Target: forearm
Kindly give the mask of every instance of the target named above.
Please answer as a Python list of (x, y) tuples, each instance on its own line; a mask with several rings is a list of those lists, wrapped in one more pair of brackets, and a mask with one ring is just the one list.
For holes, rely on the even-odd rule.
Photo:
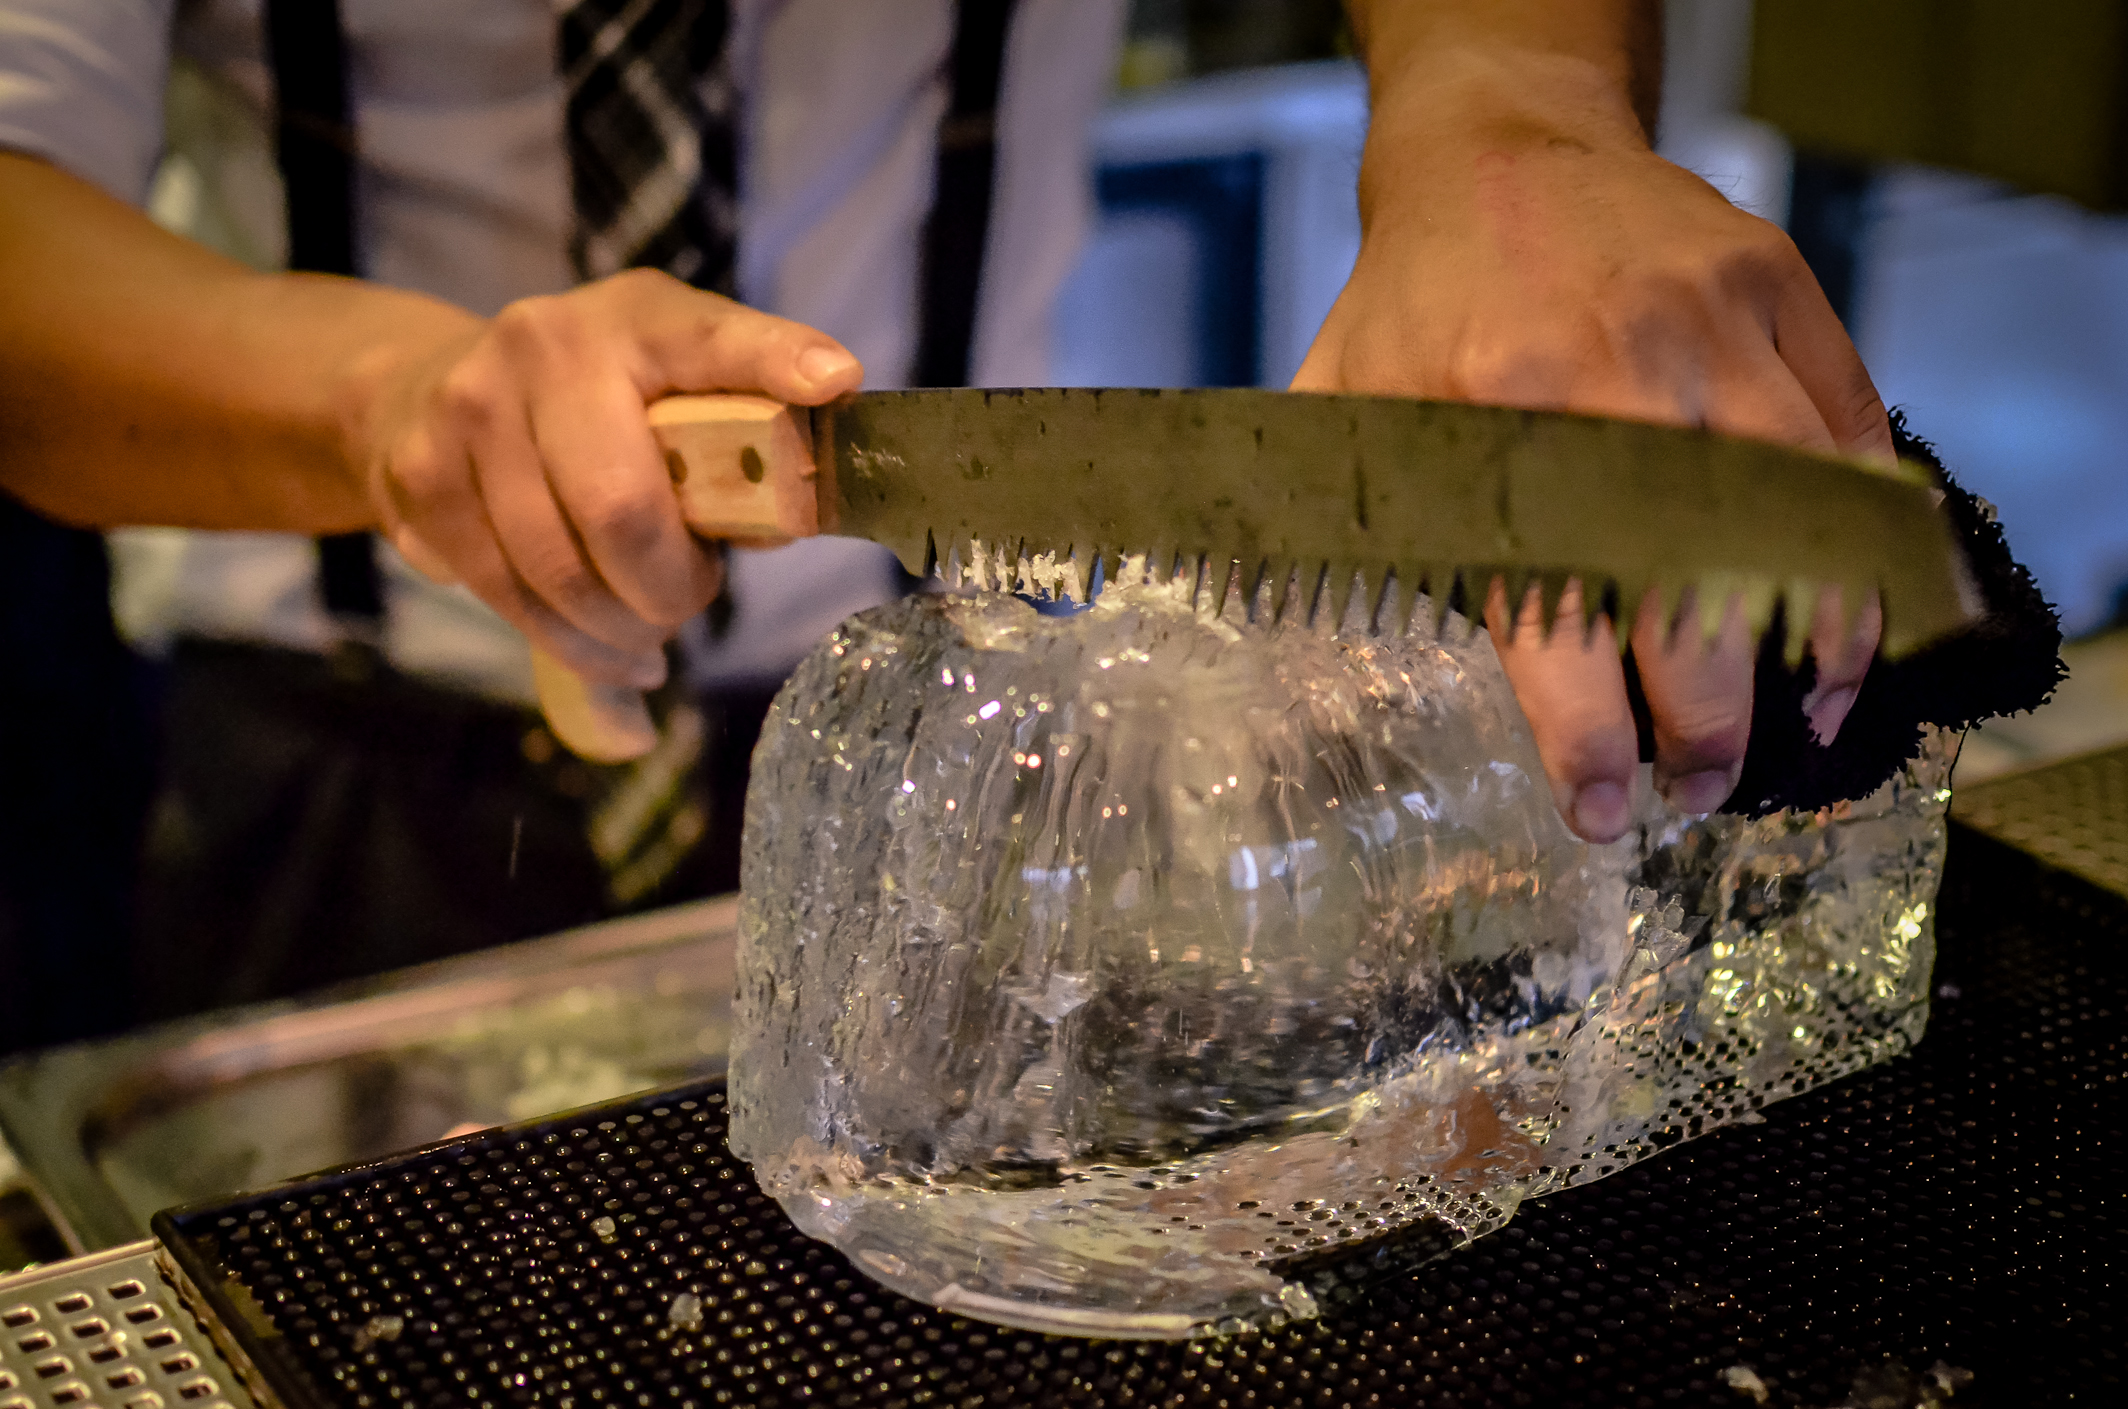
[(1372, 114), (1359, 191), (1363, 219), (1370, 228), (1386, 215), (1400, 222), (1464, 218), (1482, 171), (1529, 158), (1546, 163), (1599, 151), (1644, 154), (1649, 147), (1660, 76), (1660, 9), (1652, 0), (1348, 0), (1356, 37), (1369, 69)]
[(1606, 123), (1626, 119), (1638, 124), (1643, 139), (1652, 135), (1660, 93), (1663, 7), (1655, 0), (1346, 0), (1357, 44), (1367, 63), (1376, 110), (1422, 101), (1422, 93), (1508, 73), (1520, 75), (1526, 96), (1586, 107)]
[(149, 524), (334, 532), (369, 526), (375, 516), (350, 447), (371, 390), (412, 360), (438, 356), (478, 333), (480, 319), (436, 300), (343, 278), (257, 273), (160, 229), (139, 213), (41, 160), (0, 153), (0, 388), (0, 484), (30, 505), (63, 520), (88, 525)]

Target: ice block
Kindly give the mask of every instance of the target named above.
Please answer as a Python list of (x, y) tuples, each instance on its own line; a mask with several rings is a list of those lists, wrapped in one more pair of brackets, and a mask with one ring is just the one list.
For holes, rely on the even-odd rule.
[(1059, 615), (999, 590), (920, 594), (852, 619), (808, 659), (776, 699), (756, 755), (744, 844), (739, 1003), (731, 1070), (732, 1143), (799, 1226), (893, 1289), (963, 1314), (1050, 1332), (1176, 1338), (1310, 1317), (1360, 1262), (1407, 1267), (1501, 1226), (1523, 1200), (1594, 1178), (1907, 1047), (1924, 1028), (1952, 735), (1938, 731), (1903, 773), (1866, 801), (1757, 819), (1678, 816), (1644, 787), (1636, 829), (1609, 847), (1583, 844), (1557, 818), (1528, 729), (1484, 633), (1396, 610), (1340, 628), (1253, 625), (1243, 607), (1136, 568), (1083, 610)]

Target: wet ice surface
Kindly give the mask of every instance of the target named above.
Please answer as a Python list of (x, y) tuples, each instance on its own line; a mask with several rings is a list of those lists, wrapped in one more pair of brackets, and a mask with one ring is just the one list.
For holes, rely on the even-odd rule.
[(1949, 740), (1875, 798), (1829, 814), (1693, 821), (1648, 804), (1638, 832), (1603, 849), (1579, 843), (1556, 817), (1528, 731), (1483, 634), (1327, 632), (1217, 617), (1185, 587), (1146, 581), (1103, 592), (1090, 612), (1054, 618), (1002, 593), (917, 596), (853, 619), (807, 662), (779, 696), (755, 760), (746, 836), (732, 1142), (798, 1224), (898, 1291), (988, 1320), (1092, 1335), (1179, 1336), (1315, 1314), (1308, 1270), (1336, 1247), (1394, 1236), (1419, 1249), (1452, 1247), (1505, 1223), (1521, 1199), (1606, 1174), (1678, 1138), (1751, 1116), (1757, 1106), (1904, 1049), (1924, 1025)]

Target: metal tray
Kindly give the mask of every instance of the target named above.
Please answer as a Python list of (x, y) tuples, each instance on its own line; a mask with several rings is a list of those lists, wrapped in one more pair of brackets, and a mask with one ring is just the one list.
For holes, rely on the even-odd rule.
[(254, 1401), (159, 1271), (154, 1244), (145, 1241), (0, 1279), (0, 1409), (253, 1409)]
[(154, 1210), (353, 1161), (369, 1159), (463, 1133), (723, 1071), (729, 1036), (737, 900), (724, 897), (413, 968), (302, 999), (208, 1015), (113, 1040), (32, 1054), (0, 1068), (0, 1125), (30, 1184), (73, 1251), (97, 1250), (142, 1238)]
[(1929, 1037), (1913, 1054), (1765, 1109), (1765, 1122), (1693, 1140), (1602, 1181), (1528, 1202), (1505, 1229), (1413, 1272), (1393, 1247), (1365, 1245), (1311, 1275), (1327, 1314), (1272, 1333), (1189, 1343), (1076, 1341), (978, 1324), (886, 1293), (790, 1224), (725, 1147), (720, 1083), (708, 1082), (479, 1135), (245, 1196), (158, 1215), (156, 1232), (234, 1350), (287, 1409), (391, 1404), (870, 1405), (1440, 1405), (1865, 1405), (1880, 1409), (2122, 1402), (2121, 1169), (2128, 1109), (2120, 1015), (2128, 996), (2128, 902), (1958, 827), (1941, 898), (1937, 1003)]

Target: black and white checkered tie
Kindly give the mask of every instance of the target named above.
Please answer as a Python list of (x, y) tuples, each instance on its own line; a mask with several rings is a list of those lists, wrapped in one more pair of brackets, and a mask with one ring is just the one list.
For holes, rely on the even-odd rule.
[(736, 233), (735, 97), (724, 52), (730, 24), (727, 0), (562, 0), (558, 53), (567, 92), (567, 134), (576, 222), (569, 253), (579, 277), (592, 280), (632, 267), (658, 267), (698, 287), (731, 293)]

